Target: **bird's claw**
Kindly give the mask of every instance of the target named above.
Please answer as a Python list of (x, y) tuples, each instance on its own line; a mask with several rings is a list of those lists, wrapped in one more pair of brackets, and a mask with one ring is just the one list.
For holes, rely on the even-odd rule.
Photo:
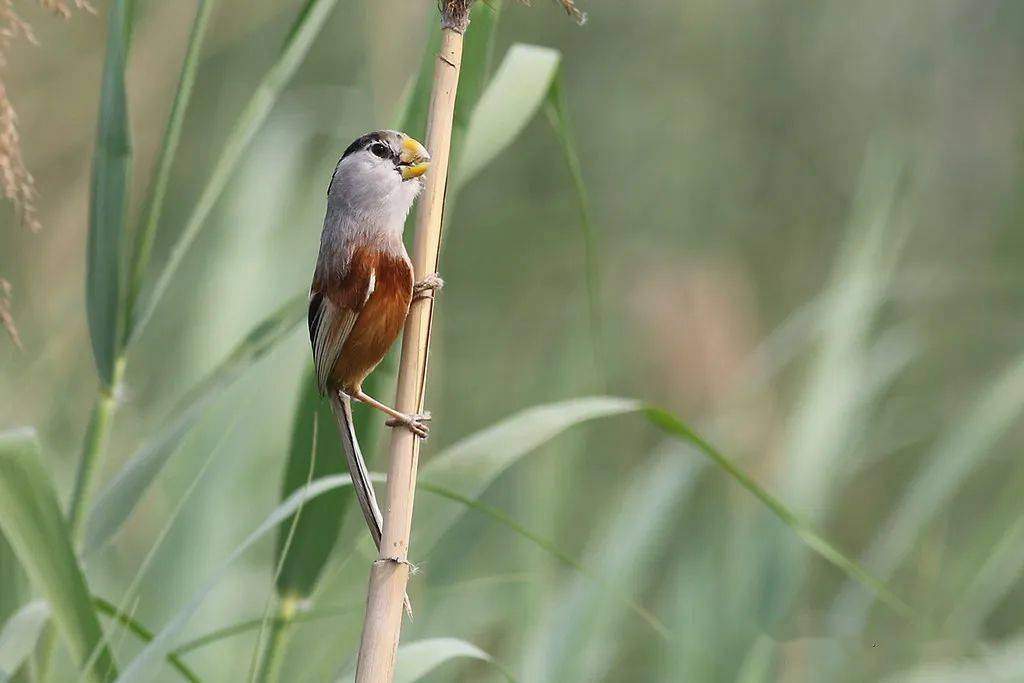
[(429, 412), (425, 412), (417, 414), (409, 415), (402, 418), (393, 418), (386, 421), (386, 425), (392, 427), (405, 427), (410, 430), (413, 434), (425, 440), (429, 435), (429, 426), (427, 423), (433, 418)]
[(413, 288), (413, 300), (424, 298), (434, 298), (435, 293), (444, 287), (444, 280), (436, 273), (432, 273), (419, 282), (416, 283)]

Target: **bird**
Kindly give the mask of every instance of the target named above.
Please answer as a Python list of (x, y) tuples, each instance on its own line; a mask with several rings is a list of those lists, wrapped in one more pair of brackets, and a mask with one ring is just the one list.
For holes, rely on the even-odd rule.
[(337, 424), (354, 490), (372, 539), (379, 550), (382, 536), (382, 516), (355, 433), (351, 404), (357, 400), (389, 415), (388, 426), (408, 428), (416, 437), (427, 438), (430, 413), (405, 414), (364, 393), (362, 383), (384, 357), (403, 329), (412, 300), (432, 295), (444, 284), (436, 272), (415, 283), (413, 267), (402, 239), (405, 220), (423, 184), (423, 177), (430, 165), (430, 155), (421, 143), (400, 131), (382, 130), (361, 135), (345, 150), (335, 168), (327, 192), (327, 205), (317, 260), (309, 296), (308, 323), (316, 381), (320, 394), (328, 399)]

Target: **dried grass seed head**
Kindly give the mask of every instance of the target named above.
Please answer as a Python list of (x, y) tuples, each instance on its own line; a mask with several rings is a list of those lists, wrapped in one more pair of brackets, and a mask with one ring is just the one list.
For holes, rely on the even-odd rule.
[[(469, 13), (475, 0), (439, 0), (439, 8), (442, 18), (442, 27), (450, 28), (461, 33), (465, 31), (469, 23)], [(578, 8), (574, 0), (553, 0), (564, 9), (567, 15), (581, 25), (585, 23), (587, 17), (585, 13)], [(530, 0), (518, 0), (525, 5), (530, 5)]]

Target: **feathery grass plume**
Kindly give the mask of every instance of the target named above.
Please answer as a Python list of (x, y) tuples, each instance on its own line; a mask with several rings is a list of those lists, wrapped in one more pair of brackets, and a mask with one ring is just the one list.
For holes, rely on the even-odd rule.
[[(0, 189), (19, 214), (21, 223), (34, 233), (40, 230), (36, 201), (38, 196), (34, 179), (23, 160), (20, 137), (17, 126), (17, 114), (8, 95), (4, 79), (0, 74)], [(6, 55), (11, 43), (21, 37), (31, 44), (38, 45), (38, 41), (31, 27), (15, 10), (12, 0), (0, 0), (0, 68), (6, 66)], [(11, 311), (11, 284), (0, 277), (0, 321), (16, 346), (22, 347)], [(71, 7), (62, 0), (37, 0), (43, 8), (65, 19), (71, 16)], [(74, 0), (74, 7), (92, 11), (91, 6), (84, 0)]]

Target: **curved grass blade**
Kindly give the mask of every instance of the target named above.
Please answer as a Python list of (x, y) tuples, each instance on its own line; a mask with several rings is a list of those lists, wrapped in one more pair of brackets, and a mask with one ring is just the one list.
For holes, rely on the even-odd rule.
[[(952, 423), (948, 431), (940, 437), (930, 456), (925, 460), (928, 464), (911, 483), (905, 495), (867, 551), (864, 563), (873, 573), (884, 580), (893, 574), (910, 552), (923, 529), (945, 509), (949, 501), (969, 475), (989, 456), (993, 454), (996, 443), (1019, 419), (1024, 410), (1024, 355), (1021, 355), (1001, 374), (967, 414)], [(838, 632), (859, 632), (868, 615), (873, 597), (854, 584), (846, 583), (829, 612), (829, 625)]]
[(600, 304), (602, 287), (601, 283), (597, 239), (591, 215), (589, 198), (583, 176), (570, 116), (564, 90), (562, 71), (559, 69), (552, 80), (544, 106), (546, 116), (560, 144), (570, 176), (579, 208), (581, 233), (584, 250), (584, 265), (588, 304), (590, 331), (594, 356), (595, 374), (604, 383), (605, 358), (603, 336), (603, 317)]
[[(501, 2), (478, 2), (472, 7), (471, 20), (474, 30), (466, 32), (458, 89), (458, 96), (454, 113), (452, 136), (452, 158), (456, 160), (460, 158), (473, 114), (490, 80), (498, 25), (500, 20), (502, 7)], [(428, 55), (427, 62), (432, 74), (437, 50)], [(432, 24), (438, 25), (436, 17), (432, 17)], [(426, 109), (424, 107), (423, 116), (425, 126)], [(432, 82), (428, 77), (427, 86)]]
[(556, 544), (532, 532), (504, 512), (460, 493), (428, 481), (419, 481), (417, 488), (462, 504), (467, 507), (485, 515), (520, 535), (584, 576), (605, 588), (612, 595), (630, 609), (663, 639), (669, 640), (671, 635), (668, 630), (655, 615), (627, 595), (609, 586), (587, 568), (560, 549)]
[[(54, 621), (76, 663), (81, 667), (87, 663), (93, 650), (102, 640), (102, 634), (81, 569), (73, 551), (67, 525), (60, 509), (50, 481), (41, 465), (38, 441), (30, 429), (0, 434), (0, 527), (35, 587), (51, 607)], [(106, 681), (105, 672), (116, 672), (114, 660), (105, 644), (100, 649), (94, 665), (89, 667), (86, 675), (93, 681)]]
[(134, 246), (126, 292), (123, 346), (128, 346), (134, 336), (134, 310), (148, 267), (174, 160), (195, 81), (201, 48), (210, 17), (217, 4), (217, 0), (199, 0), (193, 23), (177, 89), (165, 132), (144, 219), (139, 226), (134, 239)]
[[(458, 658), (467, 658), (487, 662), (494, 666), (510, 681), (514, 679), (485, 652), (469, 642), (454, 638), (431, 638), (409, 643), (398, 648), (394, 674), (394, 683), (413, 683), (426, 676), (441, 665)], [(354, 673), (349, 673), (339, 678), (339, 683), (354, 681)]]
[(88, 556), (103, 547), (124, 522), (167, 461), (176, 450), (181, 439), (204, 413), (208, 406), (237, 378), (285, 339), (306, 315), (306, 295), (300, 295), (286, 303), (254, 328), (223, 361), (181, 399), (165, 421), (163, 429), (136, 452), (97, 501), (87, 520), (84, 553)]
[(456, 192), (506, 149), (538, 111), (549, 91), (561, 59), (561, 53), (553, 49), (532, 45), (516, 44), (511, 47), (481, 96), (470, 118), (463, 146), (451, 185), (451, 191)]
[(5, 683), (14, 676), (33, 651), (45, 626), (51, 615), (48, 602), (41, 600), (37, 600), (27, 604), (9, 617), (0, 631), (0, 683)]
[(121, 281), (121, 254), (130, 182), (131, 147), (124, 75), (130, 38), (131, 0), (115, 0), (109, 11), (107, 45), (100, 94), (100, 107), (90, 186), (89, 225), (87, 244), (86, 304), (92, 350), (100, 380), (105, 388), (114, 384), (115, 366), (119, 354), (123, 319)]
[(132, 324), (133, 336), (140, 334), (169, 285), (189, 248), (199, 234), (248, 145), (267, 118), (281, 93), (304, 59), (338, 0), (307, 0), (288, 36), (278, 59), (256, 87), (251, 98), (237, 119), (222, 149), (209, 178), (185, 226), (175, 242), (166, 264), (142, 302)]
[[(98, 611), (115, 620), (141, 640), (148, 643), (155, 637), (152, 631), (131, 616), (118, 610), (117, 606), (102, 598), (94, 595), (93, 602)], [(201, 679), (175, 653), (169, 653), (167, 657), (167, 663), (179, 673), (184, 679), (194, 683), (201, 683)]]
[[(635, 400), (611, 397), (591, 397), (576, 399), (529, 408), (462, 440), (445, 450), (422, 467), (421, 477), (441, 487), (458, 490), (470, 498), (478, 498), (497, 477), (524, 456), (571, 427), (588, 421), (638, 411), (643, 405)], [(423, 507), (417, 512), (416, 545), (420, 552), (426, 552), (460, 516), (461, 511), (456, 509)]]
[(821, 536), (780, 501), (758, 484), (734, 463), (673, 415), (659, 408), (647, 407), (644, 412), (651, 423), (666, 433), (690, 443), (722, 469), (741, 486), (763, 503), (774, 515), (788, 527), (813, 551), (859, 584), (869, 589), (875, 596), (899, 615), (911, 620), (920, 622), (920, 618), (910, 606), (889, 590), (887, 586), (853, 560), (849, 558)]
[(317, 480), (297, 491), (269, 514), (267, 518), (239, 545), (233, 550), (204, 583), (125, 669), (117, 683), (133, 683), (150, 679), (154, 673), (154, 668), (172, 651), (176, 649), (176, 641), (181, 632), (202, 605), (209, 593), (227, 574), (231, 566), (243, 553), (295, 513), (309, 500), (341, 486), (352, 485), (348, 475), (338, 475)]

